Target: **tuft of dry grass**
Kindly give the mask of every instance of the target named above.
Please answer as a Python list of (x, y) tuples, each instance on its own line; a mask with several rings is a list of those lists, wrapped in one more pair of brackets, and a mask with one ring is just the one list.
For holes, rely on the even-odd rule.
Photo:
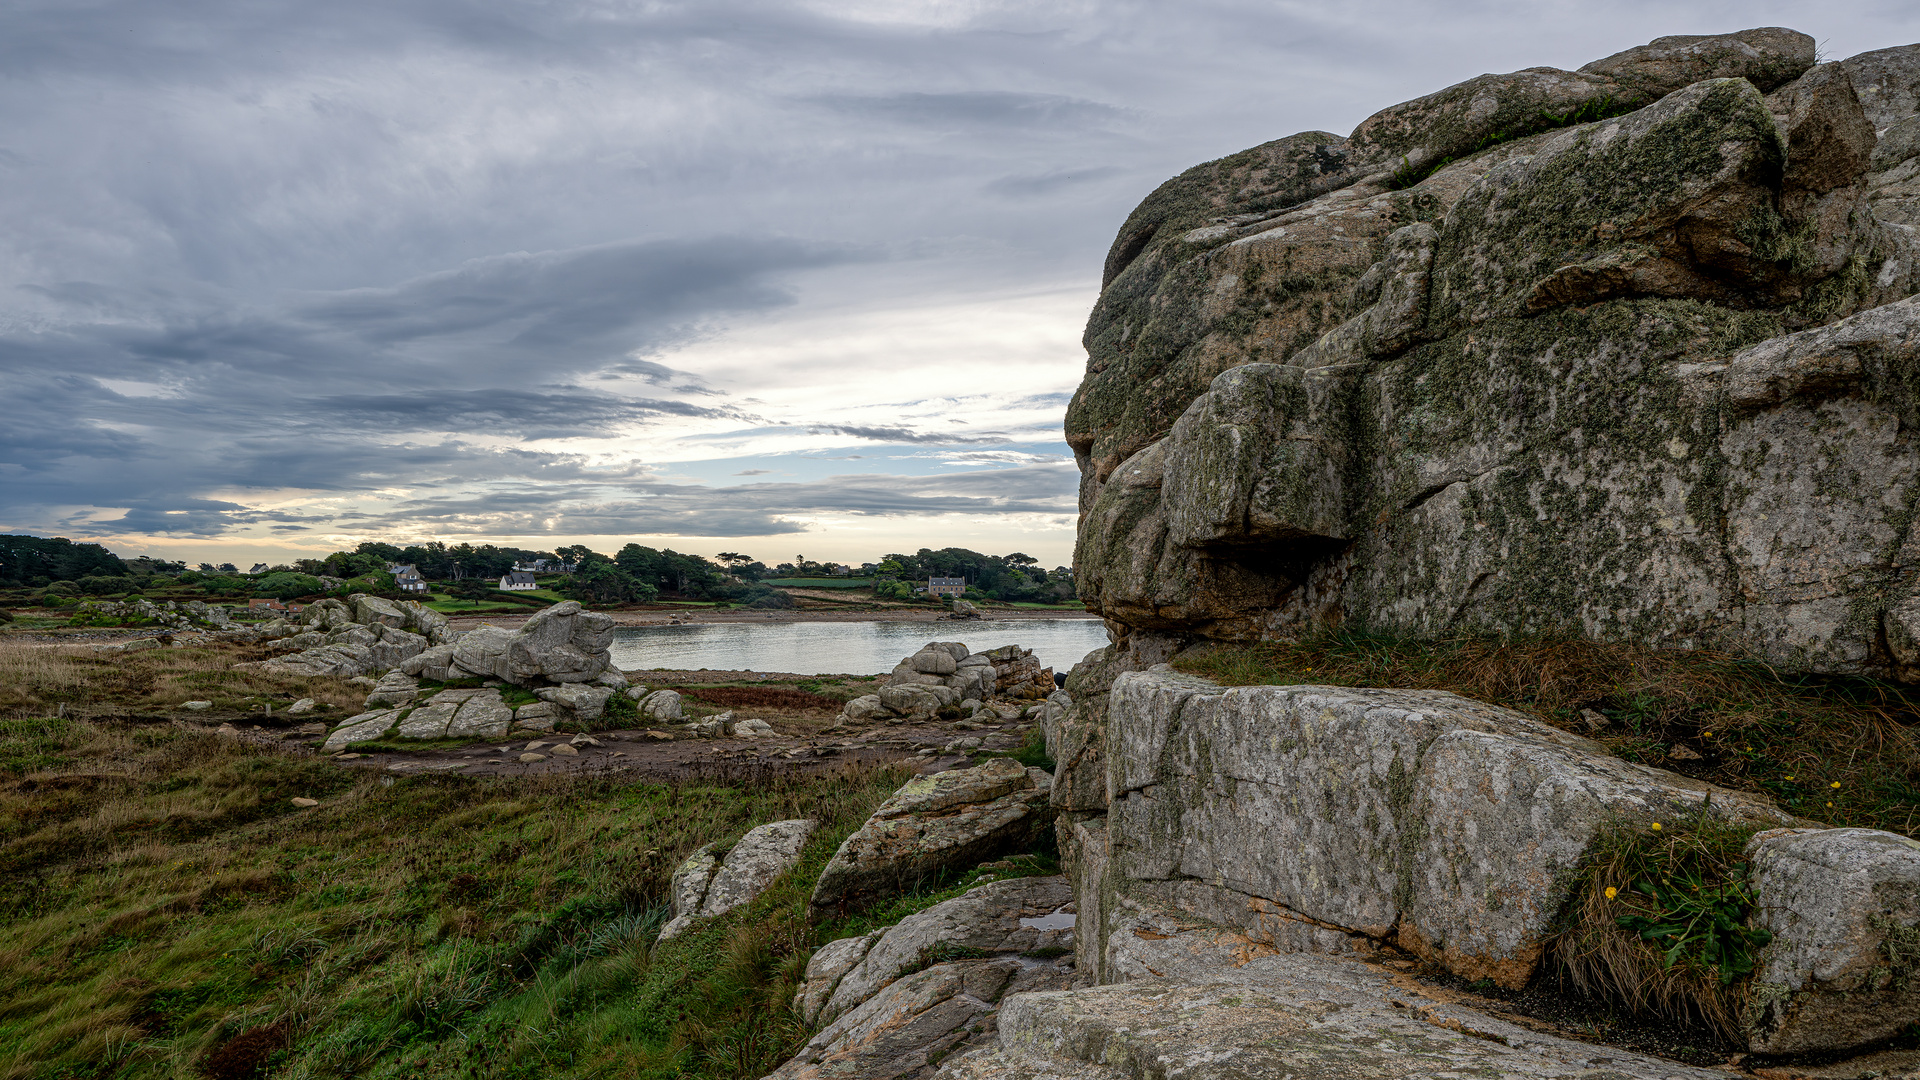
[(1667, 822), (1656, 832), (1644, 822), (1622, 822), (1600, 836), (1576, 875), (1558, 932), (1547, 941), (1543, 971), (1565, 990), (1625, 1006), (1631, 1013), (1657, 1016), (1686, 1025), (1703, 1025), (1731, 1045), (1739, 1045), (1751, 966), (1767, 936), (1744, 927), (1754, 899), (1747, 890), (1743, 850), (1756, 828), (1727, 823), (1703, 814), (1691, 821)]
[(1828, 824), (1886, 829), (1911, 836), (1920, 833), (1920, 692), (1871, 679), (1788, 675), (1758, 662), (1711, 652), (1568, 640), (1507, 640), (1484, 637), (1405, 639), (1345, 633), (1241, 647), (1216, 647), (1175, 659), (1175, 667), (1231, 685), (1330, 685), (1444, 690), (1514, 709), (1566, 730), (1597, 739), (1623, 758), (1668, 769), (1733, 788), (1764, 793), (1795, 814)]
[(700, 701), (728, 708), (756, 708), (806, 712), (826, 711), (830, 714), (837, 714), (844, 704), (840, 700), (787, 687), (695, 687), (683, 687), (680, 693)]

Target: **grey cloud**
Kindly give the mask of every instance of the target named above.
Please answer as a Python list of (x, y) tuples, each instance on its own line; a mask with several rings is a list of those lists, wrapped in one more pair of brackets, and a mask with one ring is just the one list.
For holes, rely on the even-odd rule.
[(732, 475), (741, 476), (747, 476), (766, 475), (771, 474), (772, 470), (764, 469), (747, 469), (735, 473)]
[(912, 444), (993, 444), (1011, 442), (1010, 438), (997, 433), (971, 437), (963, 437), (931, 433), (919, 433), (905, 427), (844, 425), (816, 425), (813, 430), (817, 433), (840, 434), (873, 441)]
[(830, 109), (885, 119), (912, 126), (946, 126), (963, 125), (1023, 129), (1084, 128), (1104, 126), (1130, 117), (1132, 111), (1103, 103), (1054, 94), (994, 90), (938, 93), (910, 92), (871, 96), (823, 95), (811, 100)]
[(1121, 175), (1123, 170), (1109, 165), (1084, 168), (1058, 170), (1039, 174), (1002, 176), (984, 185), (983, 190), (989, 194), (1016, 199), (1045, 197), (1073, 188)]

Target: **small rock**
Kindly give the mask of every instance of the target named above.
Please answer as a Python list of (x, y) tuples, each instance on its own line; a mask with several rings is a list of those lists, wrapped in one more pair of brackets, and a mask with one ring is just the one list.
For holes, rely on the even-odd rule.
[(737, 721), (733, 725), (733, 736), (741, 738), (758, 738), (774, 736), (778, 734), (766, 721), (754, 718)]
[(523, 749), (527, 751), (532, 751), (540, 749), (549, 744), (541, 741), (531, 741)]
[(532, 763), (547, 760), (546, 755), (535, 753), (524, 753), (518, 756), (518, 761), (522, 763)]
[(286, 713), (290, 715), (298, 715), (313, 711), (317, 705), (313, 698), (301, 698), (287, 708)]
[(1682, 744), (1677, 743), (1670, 746), (1667, 752), (1669, 758), (1675, 760), (1700, 760), (1703, 755)]
[(598, 747), (602, 745), (598, 740), (590, 736), (583, 734), (574, 736), (570, 741), (572, 745), (576, 747), (584, 745)]
[(304, 797), (294, 797), (290, 801), (294, 806), (304, 808), (318, 806), (318, 800)]
[(579, 750), (570, 744), (562, 743), (552, 747), (551, 752), (556, 755), (571, 756), (579, 756)]
[(347, 680), (348, 684), (373, 687), (378, 685), (377, 681), (370, 677), (363, 675), (359, 675), (351, 677)]
[(359, 753), (342, 753), (334, 756), (333, 760), (340, 761), (355, 760), (367, 756)]
[(656, 730), (649, 730), (644, 733), (648, 739), (654, 741), (672, 741), (673, 737), (670, 733)]
[(1578, 715), (1589, 731), (1598, 731), (1604, 729), (1608, 722), (1604, 715), (1592, 709), (1582, 709)]
[(208, 701), (188, 701), (183, 704), (183, 708), (193, 711), (203, 711), (212, 707), (212, 702)]

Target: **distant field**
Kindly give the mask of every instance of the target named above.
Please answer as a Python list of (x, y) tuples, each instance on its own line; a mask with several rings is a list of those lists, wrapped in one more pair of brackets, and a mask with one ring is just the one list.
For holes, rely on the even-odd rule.
[(814, 588), (864, 588), (873, 585), (873, 578), (782, 578), (780, 579), (764, 579), (762, 583), (772, 586), (781, 587)]

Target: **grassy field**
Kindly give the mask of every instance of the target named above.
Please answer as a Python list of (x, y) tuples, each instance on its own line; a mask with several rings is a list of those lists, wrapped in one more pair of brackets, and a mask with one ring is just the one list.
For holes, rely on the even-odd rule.
[(322, 707), (322, 717), (357, 707), (365, 692), (330, 678), (293, 677), (232, 669), (236, 661), (267, 656), (268, 652), (221, 646), (160, 648), (127, 654), (94, 652), (90, 646), (46, 645), (32, 639), (0, 641), (0, 718), (56, 714), (98, 716), (174, 710), (191, 699), (211, 701), (214, 715), (253, 712), (268, 704), (277, 711), (301, 698), (314, 698)]
[(872, 587), (874, 579), (868, 578), (781, 578), (779, 579), (764, 579), (761, 583), (769, 586), (832, 589), (851, 589)]
[[(788, 1005), (811, 948), (854, 927), (813, 927), (804, 918), (806, 889), (834, 848), (905, 776), (883, 768), (808, 779), (723, 774), (677, 786), (623, 784), (612, 780), (425, 778), (392, 781), (205, 731), (171, 726), (21, 718), (0, 723), (0, 975), (0, 1079), (86, 1077), (314, 1077), (754, 1077), (778, 1064), (803, 1034)], [(694, 847), (766, 822), (805, 815), (823, 821), (800, 866), (753, 906), (664, 945), (655, 945), (669, 872)], [(294, 796), (321, 800), (310, 810), (291, 805)]]

